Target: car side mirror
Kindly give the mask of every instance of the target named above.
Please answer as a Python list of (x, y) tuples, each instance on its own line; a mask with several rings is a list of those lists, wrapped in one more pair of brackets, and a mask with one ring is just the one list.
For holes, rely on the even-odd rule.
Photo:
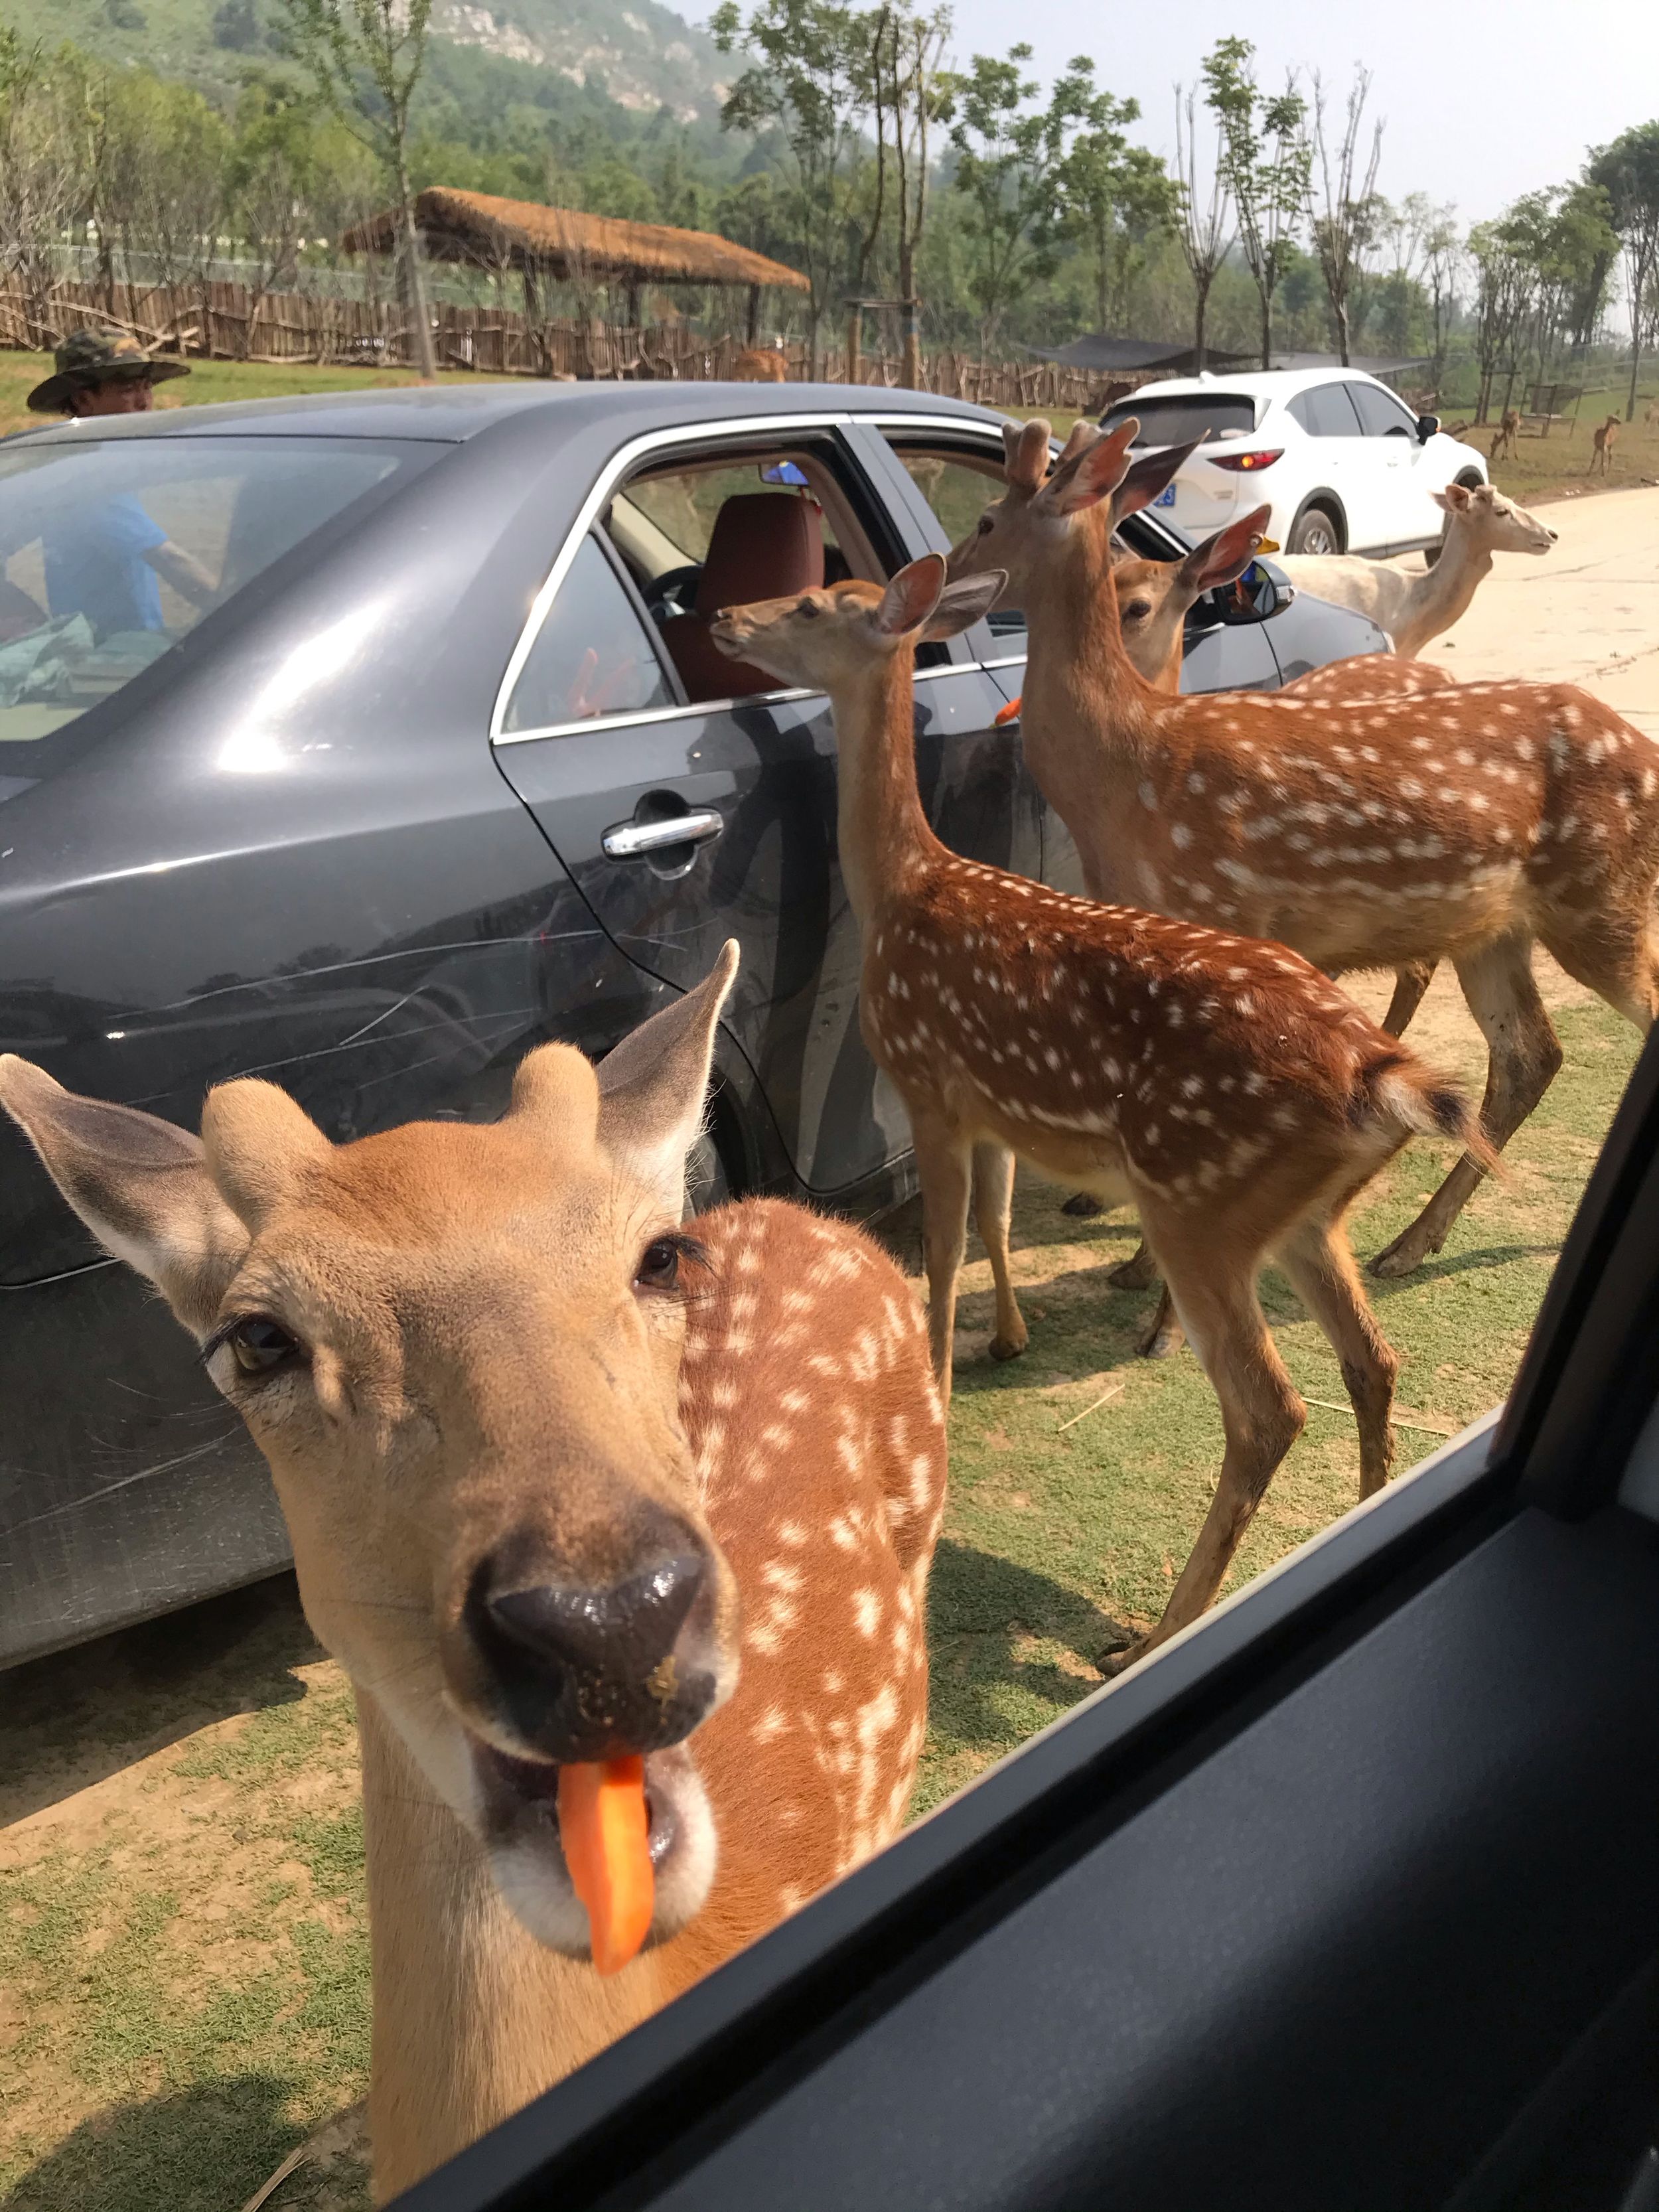
[(1194, 611), (1202, 627), (1216, 623), (1240, 627), (1267, 621), (1284, 611), (1295, 599), (1295, 587), (1283, 571), (1258, 556), (1231, 584), (1218, 586), (1195, 603)]
[(1440, 430), (1440, 419), (1437, 415), (1424, 414), (1417, 418), (1416, 428), (1419, 442), (1425, 446)]

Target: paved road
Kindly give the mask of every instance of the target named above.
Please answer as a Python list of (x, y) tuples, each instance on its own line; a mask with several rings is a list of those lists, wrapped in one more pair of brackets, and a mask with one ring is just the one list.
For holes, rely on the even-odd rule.
[(1572, 681), (1580, 684), (1659, 740), (1659, 489), (1642, 489), (1552, 502), (1539, 510), (1560, 538), (1547, 556), (1501, 555), (1457, 628), (1427, 648), (1424, 657), (1441, 662), (1462, 678), (1510, 677)]

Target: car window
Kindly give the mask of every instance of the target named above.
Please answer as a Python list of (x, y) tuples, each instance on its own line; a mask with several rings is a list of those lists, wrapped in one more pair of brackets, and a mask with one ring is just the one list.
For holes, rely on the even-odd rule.
[(75, 441), (0, 454), (0, 760), (4, 771), (37, 779), (67, 762), (75, 748), (51, 742), (57, 734), (163, 657), (210, 612), (228, 602), (283, 555), (390, 477), (428, 465), (438, 448), (336, 439), (167, 438)]
[(1348, 398), (1350, 387), (1338, 381), (1309, 388), (1287, 402), (1287, 411), (1309, 434), (1316, 437), (1353, 437), (1361, 434), (1361, 426)]
[(1374, 435), (1415, 436), (1415, 418), (1390, 394), (1376, 386), (1352, 381), (1344, 386), (1355, 408), (1366, 435)]
[[(957, 544), (971, 532), (987, 506), (1001, 496), (1005, 485), (1002, 457), (988, 447), (983, 458), (921, 447), (890, 438), (896, 456), (933, 514), (951, 545)], [(998, 608), (988, 619), (994, 637), (1013, 640), (1022, 648), (1026, 626), (1024, 613), (1013, 608)]]
[(595, 536), (582, 538), (512, 690), (502, 726), (507, 731), (527, 731), (593, 719), (599, 716), (671, 707), (677, 702), (649, 633), (623, 582)]
[(1210, 441), (1251, 435), (1255, 425), (1255, 402), (1248, 395), (1175, 395), (1168, 398), (1145, 396), (1118, 404), (1103, 419), (1109, 430), (1131, 417), (1139, 418), (1140, 428), (1134, 442), (1137, 447), (1183, 443), (1207, 436)]

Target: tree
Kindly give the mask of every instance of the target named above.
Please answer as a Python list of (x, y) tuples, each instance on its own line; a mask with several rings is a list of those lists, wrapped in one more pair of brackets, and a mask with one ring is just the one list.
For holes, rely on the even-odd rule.
[(1515, 337), (1529, 301), (1531, 286), (1523, 242), (1507, 217), (1473, 227), (1467, 245), (1477, 274), (1474, 340), (1479, 380), (1475, 420), (1486, 422), (1498, 366), (1507, 356), (1511, 390), (1515, 374)]
[(1374, 241), (1380, 211), (1375, 191), (1384, 123), (1381, 118), (1375, 120), (1363, 173), (1358, 167), (1364, 115), (1371, 82), (1370, 72), (1357, 65), (1346, 104), (1340, 137), (1328, 123), (1327, 88), (1318, 71), (1313, 76), (1312, 128), (1304, 139), (1310, 183), (1310, 214), (1312, 239), (1328, 297), (1341, 365), (1347, 366), (1351, 356), (1350, 302), (1364, 250)]
[(0, 268), (18, 278), (31, 344), (52, 343), (58, 335), (52, 310), (61, 265), (60, 250), (77, 215), (84, 216), (87, 140), (84, 87), (64, 56), (49, 62), (39, 44), (27, 45), (15, 30), (0, 23)]
[(423, 380), (435, 380), (436, 366), (409, 161), (410, 112), (423, 67), (432, 0), (279, 0), (285, 15), (285, 46), (309, 71), (321, 96), (374, 153), (396, 189), (404, 311), (414, 340), (416, 365)]
[(1096, 326), (1103, 331), (1111, 325), (1114, 305), (1121, 308), (1138, 252), (1153, 232), (1172, 228), (1176, 214), (1176, 189), (1159, 157), (1127, 142), (1123, 127), (1139, 119), (1140, 107), (1133, 99), (1119, 100), (1095, 86), (1091, 58), (1079, 55), (1054, 88), (1053, 109), (1077, 131), (1056, 169), (1056, 183), (1062, 228), (1087, 246), (1094, 278)]
[(1206, 192), (1200, 190), (1197, 155), (1196, 88), (1175, 87), (1176, 121), (1176, 234), (1193, 281), (1194, 297), (1194, 366), (1200, 370), (1205, 367), (1206, 309), (1216, 272), (1225, 258), (1230, 241), (1227, 225), (1229, 198), (1224, 167), (1218, 152)]
[(1040, 88), (1022, 74), (1033, 50), (1024, 43), (1013, 46), (1005, 58), (975, 54), (967, 74), (947, 81), (958, 114), (950, 134), (957, 158), (951, 184), (963, 202), (971, 258), (969, 288), (979, 312), (981, 360), (988, 353), (1002, 316), (1016, 296), (1053, 272), (1058, 168), (1066, 118), (1061, 111), (1030, 107)]
[(808, 378), (818, 374), (819, 331), (831, 283), (842, 267), (860, 125), (871, 106), (870, 30), (841, 0), (758, 0), (745, 25), (735, 0), (723, 0), (709, 21), (716, 45), (724, 52), (743, 45), (756, 57), (732, 88), (721, 110), (721, 127), (761, 135), (786, 172), (802, 272), (808, 281)]
[(1239, 240), (1259, 296), (1262, 368), (1271, 368), (1273, 295), (1309, 198), (1312, 152), (1305, 134), (1306, 103), (1290, 76), (1282, 93), (1264, 96), (1249, 70), (1255, 50), (1247, 40), (1222, 39), (1202, 64), (1207, 101), (1220, 125), (1220, 165), (1237, 211)]
[[(945, 9), (918, 15), (889, 5), (877, 13), (871, 47), (872, 99), (877, 136), (874, 216), (863, 244), (854, 290), (861, 295), (868, 260), (888, 209), (891, 208), (900, 305), (902, 386), (915, 389), (921, 386), (916, 265), (928, 216), (929, 126), (948, 118), (951, 94), (939, 66), (950, 19)], [(893, 190), (890, 199), (886, 190), (890, 148)]]
[(1626, 420), (1633, 420), (1645, 324), (1650, 307), (1650, 294), (1659, 276), (1659, 120), (1630, 129), (1607, 147), (1595, 150), (1586, 169), (1588, 180), (1604, 188), (1611, 211), (1611, 222), (1622, 246), (1632, 322), (1632, 360)]

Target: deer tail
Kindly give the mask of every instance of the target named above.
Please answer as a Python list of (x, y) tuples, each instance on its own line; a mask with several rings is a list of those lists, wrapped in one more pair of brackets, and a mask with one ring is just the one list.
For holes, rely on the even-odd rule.
[(1364, 1126), (1390, 1127), (1401, 1133), (1441, 1138), (1458, 1144), (1486, 1174), (1500, 1173), (1499, 1158), (1481, 1129), (1479, 1115), (1462, 1086), (1402, 1047), (1381, 1053), (1358, 1073), (1353, 1103), (1355, 1118)]

